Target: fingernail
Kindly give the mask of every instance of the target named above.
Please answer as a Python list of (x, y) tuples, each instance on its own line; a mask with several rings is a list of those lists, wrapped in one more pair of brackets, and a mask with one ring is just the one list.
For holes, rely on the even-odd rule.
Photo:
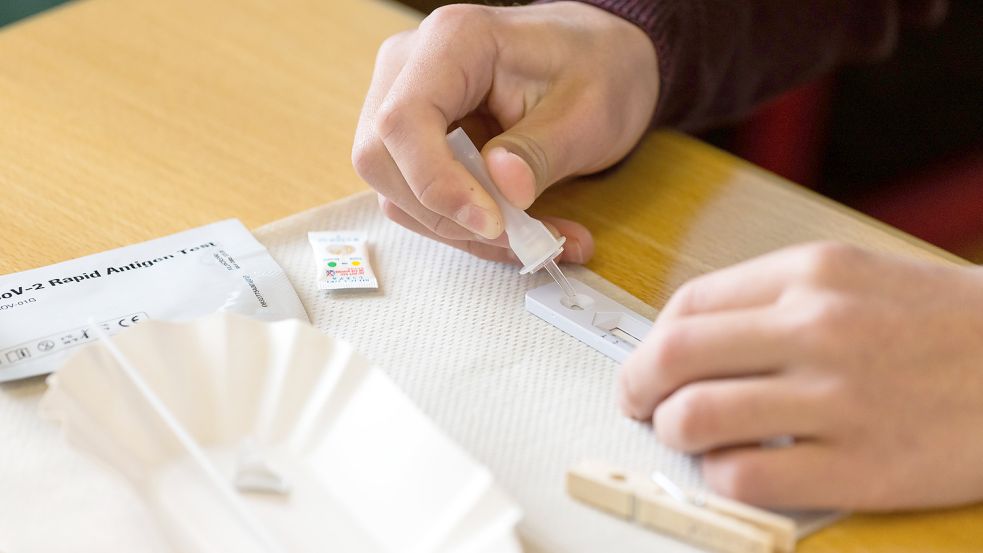
[(537, 195), (537, 189), (536, 176), (529, 164), (523, 157), (500, 146), (490, 149), (487, 155), (490, 170), (494, 179), (501, 179), (508, 182), (508, 187), (512, 194), (520, 194), (520, 197), (509, 197), (519, 208), (526, 208), (534, 201)]
[(468, 204), (459, 210), (454, 217), (459, 224), (471, 231), (475, 233), (490, 239), (495, 238), (501, 233), (497, 219), (491, 212), (475, 204)]
[(582, 248), (579, 241), (568, 239), (564, 245), (565, 251), (569, 252), (566, 259), (570, 262), (579, 264), (584, 262), (584, 258)]
[(478, 242), (489, 245), (499, 246), (496, 244), (494, 239), (489, 239), (479, 234), (473, 234), (472, 240)]
[(489, 156), (502, 157), (506, 157), (519, 162), (524, 170), (527, 171), (530, 177), (535, 178), (531, 168), (528, 163), (523, 157), (500, 146), (497, 146), (489, 151)]

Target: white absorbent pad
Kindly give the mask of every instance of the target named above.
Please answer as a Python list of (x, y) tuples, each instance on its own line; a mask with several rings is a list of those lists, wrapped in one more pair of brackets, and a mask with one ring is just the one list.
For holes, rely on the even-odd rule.
[[(519, 530), (528, 552), (695, 551), (692, 547), (575, 502), (564, 493), (565, 470), (585, 458), (603, 459), (632, 470), (661, 470), (683, 487), (704, 488), (695, 461), (658, 443), (650, 426), (621, 416), (615, 399), (617, 363), (524, 310), (524, 292), (549, 280), (546, 274), (520, 276), (517, 266), (489, 262), (415, 234), (387, 220), (378, 209), (374, 194), (365, 193), (261, 227), (256, 233), (290, 278), (314, 325), (327, 334), (353, 343), (356, 349), (389, 374), (406, 393), (454, 439), (494, 472), (496, 480), (526, 511)], [(354, 230), (367, 232), (369, 257), (379, 279), (379, 291), (318, 291), (307, 231)], [(565, 267), (566, 273), (650, 319), (656, 311), (583, 267)], [(817, 516), (801, 515), (802, 522), (817, 521)]]
[[(313, 322), (326, 334), (347, 340), (384, 370), (447, 434), (493, 471), (496, 480), (526, 513), (519, 530), (528, 552), (688, 552), (696, 549), (579, 504), (564, 494), (564, 471), (585, 457), (606, 460), (634, 470), (660, 469), (685, 486), (702, 487), (693, 461), (658, 444), (649, 426), (622, 418), (614, 400), (616, 363), (523, 310), (524, 291), (547, 281), (547, 275), (520, 276), (516, 267), (487, 262), (413, 234), (382, 218), (371, 195), (361, 195), (274, 223), (256, 232), (289, 276)], [(46, 387), (42, 378), (0, 384), (0, 553), (93, 552), (170, 553), (152, 515), (122, 475), (64, 443), (58, 425), (40, 419), (37, 404)], [(307, 230), (365, 230), (370, 241), (369, 254), (381, 282), (379, 291), (319, 292), (316, 287)], [(568, 273), (646, 317), (654, 317), (654, 311), (589, 271), (570, 266)]]

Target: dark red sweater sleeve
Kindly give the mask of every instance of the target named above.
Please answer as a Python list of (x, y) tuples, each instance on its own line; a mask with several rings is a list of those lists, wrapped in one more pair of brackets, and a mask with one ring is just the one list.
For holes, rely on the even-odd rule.
[(660, 74), (660, 92), (654, 121), (656, 125), (696, 130), (732, 121), (746, 115), (757, 104), (787, 89), (817, 76), (841, 64), (870, 61), (885, 57), (893, 51), (901, 28), (908, 24), (928, 23), (940, 19), (945, 10), (945, 0), (578, 0), (606, 10), (635, 24), (647, 33), (656, 48)]

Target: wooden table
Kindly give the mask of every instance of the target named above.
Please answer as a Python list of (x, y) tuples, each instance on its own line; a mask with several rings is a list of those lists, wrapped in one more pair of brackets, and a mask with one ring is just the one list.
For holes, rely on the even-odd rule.
[[(253, 227), (365, 189), (349, 163), (352, 135), (378, 44), (389, 34), (415, 26), (420, 15), (392, 4), (367, 0), (211, 0), (87, 0), (0, 30), (0, 274), (28, 269), (159, 236), (228, 217), (237, 217)], [(653, 305), (661, 305), (673, 289), (690, 277), (787, 244), (818, 238), (836, 238), (883, 250), (958, 263), (958, 259), (684, 136), (665, 132), (648, 136), (639, 151), (617, 171), (572, 183), (548, 193), (535, 209), (542, 213), (564, 214), (586, 223), (597, 235), (597, 254), (590, 267)], [(983, 506), (942, 512), (855, 517), (802, 542), (801, 552), (971, 551), (983, 544)]]

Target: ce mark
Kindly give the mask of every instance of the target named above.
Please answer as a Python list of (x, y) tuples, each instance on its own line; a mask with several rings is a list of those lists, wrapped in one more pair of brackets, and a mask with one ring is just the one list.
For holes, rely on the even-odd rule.
[(147, 315), (144, 313), (136, 313), (138, 314), (131, 315), (118, 319), (116, 322), (117, 325), (122, 328), (128, 328), (134, 325), (147, 319)]

